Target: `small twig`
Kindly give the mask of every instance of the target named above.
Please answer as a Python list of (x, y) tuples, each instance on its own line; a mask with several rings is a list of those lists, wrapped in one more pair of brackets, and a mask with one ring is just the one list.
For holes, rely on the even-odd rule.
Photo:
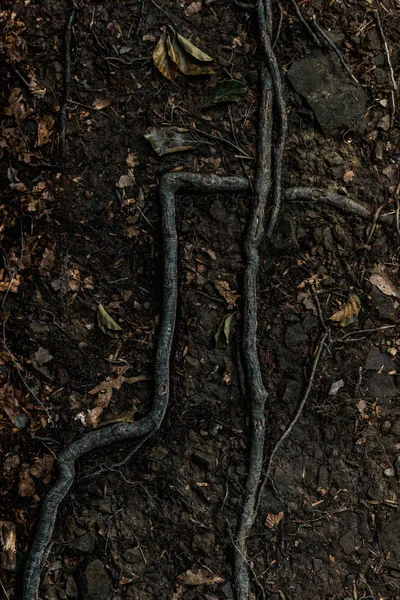
[(395, 194), (394, 197), (395, 197), (396, 207), (396, 226), (398, 234), (399, 240), (400, 242), (400, 203), (397, 194)]
[(272, 49), (275, 49), (275, 47), (279, 39), (281, 31), (283, 21), (283, 17), (284, 15), (282, 6), (279, 0), (277, 0), (277, 2), (279, 9), (279, 20), (274, 40), (272, 44)]
[(69, 18), (67, 23), (64, 40), (64, 59), (65, 63), (64, 74), (64, 90), (60, 110), (60, 150), (61, 158), (65, 159), (66, 151), (66, 140), (65, 136), (66, 134), (67, 112), (67, 103), (70, 92), (71, 70), (71, 42), (72, 30), (76, 17), (78, 0), (72, 0), (72, 6)]
[(344, 339), (348, 338), (353, 335), (361, 335), (367, 333), (374, 333), (388, 329), (392, 329), (398, 325), (386, 325), (377, 328), (373, 328), (361, 330), (353, 331), (346, 334), (341, 337), (340, 339), (336, 340), (340, 344)]
[(379, 217), (383, 209), (386, 204), (386, 202), (379, 206), (378, 208), (375, 212), (372, 221), (371, 226), (370, 224), (368, 235), (365, 244), (368, 246), (370, 243), (374, 234)]
[(320, 304), (314, 285), (311, 284), (311, 290), (313, 297), (317, 310), (318, 315), (321, 326), (323, 328), (324, 332), (327, 332), (327, 327), (325, 322)]
[(163, 7), (158, 5), (155, 1), (156, 0), (151, 0), (152, 4), (159, 10), (164, 14), (174, 27), (179, 34), (180, 32), (175, 22), (170, 15)]
[(189, 126), (184, 124), (184, 127), (190, 130), (210, 139), (218, 141), (222, 143), (231, 147), (240, 153), (247, 159), (247, 158), (251, 159), (252, 157), (248, 155), (244, 149), (230, 141), (225, 138), (214, 135), (207, 132), (199, 129), (195, 127)]
[(393, 69), (389, 50), (385, 35), (383, 29), (378, 11), (376, 10), (374, 14), (379, 32), (381, 37), (390, 73), (393, 89), (396, 92), (398, 88), (395, 78)]
[(17, 361), (8, 347), (6, 342), (5, 329), (5, 325), (3, 322), (3, 344), (4, 348), (10, 357), (14, 365), (21, 380), (28, 391), (46, 413), (48, 418), (49, 423), (53, 424), (53, 420), (48, 410), (43, 403), (31, 388), (24, 378), (21, 372), (21, 368)]
[(273, 448), (269, 459), (263, 480), (258, 493), (257, 506), (259, 506), (263, 492), (271, 472), (272, 464), (279, 449), (283, 443), (287, 438), (298, 421), (311, 391), (319, 361), (325, 345), (325, 341), (329, 333), (325, 332), (320, 340), (316, 354), (313, 363), (307, 387), (299, 406), (292, 420)]
[[(137, 38), (139, 34), (141, 27), (143, 15), (145, 0), (141, 0), (141, 3), (139, 16), (137, 26), (135, 32), (134, 38)], [(130, 38), (133, 27), (133, 21), (128, 32), (128, 39)]]
[(298, 17), (306, 30), (318, 47), (319, 45), (320, 47), (320, 43), (318, 38), (315, 33), (314, 33), (306, 20), (303, 15), (300, 9), (296, 0), (291, 0), (291, 2), (293, 6)]
[(10, 600), (10, 599), (5, 588), (1, 578), (0, 579), (0, 585), (2, 589), (5, 596), (5, 598), (6, 600)]
[(321, 27), (316, 20), (316, 16), (313, 14), (313, 23), (315, 27), (321, 36), (325, 41), (337, 55), (343, 67), (353, 81), (357, 84), (359, 83), (357, 79), (353, 74), (347, 64), (341, 53), (337, 47)]

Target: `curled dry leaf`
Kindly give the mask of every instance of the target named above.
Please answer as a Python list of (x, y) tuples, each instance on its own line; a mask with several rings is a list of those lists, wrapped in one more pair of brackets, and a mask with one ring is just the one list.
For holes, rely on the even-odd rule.
[(216, 348), (223, 348), (229, 345), (229, 339), (230, 331), (232, 320), (236, 313), (229, 313), (223, 316), (219, 326), (215, 335)]
[(193, 139), (189, 130), (177, 127), (152, 127), (147, 130), (144, 136), (151, 144), (155, 152), (160, 156), (177, 152), (192, 150), (199, 146), (201, 143)]
[(0, 292), (5, 292), (10, 291), (8, 292), (16, 293), (22, 281), (21, 275), (19, 273), (11, 275), (11, 279), (5, 269), (0, 269)]
[(351, 292), (350, 292), (347, 300), (345, 304), (329, 318), (331, 321), (338, 322), (341, 327), (345, 327), (349, 325), (354, 322), (359, 313), (361, 305), (361, 301), (357, 295)]
[(164, 77), (171, 81), (175, 79), (177, 75), (177, 66), (171, 58), (168, 53), (167, 44), (167, 35), (165, 31), (164, 31), (157, 44), (153, 52), (153, 60), (156, 67), (161, 72)]
[(124, 336), (124, 332), (122, 328), (115, 322), (105, 309), (102, 304), (99, 304), (97, 311), (97, 319), (98, 325), (102, 332), (110, 337), (115, 338), (120, 338)]
[(267, 515), (265, 523), (268, 528), (271, 529), (275, 528), (280, 522), (284, 517), (284, 513), (282, 512), (278, 512), (280, 513), (274, 514), (270, 513)]
[(177, 33), (172, 36), (168, 36), (167, 41), (167, 45), (168, 53), (172, 60), (177, 64), (179, 69), (183, 74), (195, 76), (202, 75), (213, 74), (215, 69), (209, 64), (213, 59), (199, 49), (186, 39)]
[(382, 293), (386, 295), (395, 297), (400, 299), (400, 292), (398, 288), (392, 283), (387, 272), (386, 267), (382, 264), (375, 265), (375, 266), (369, 279), (370, 283), (378, 288)]
[(109, 106), (111, 106), (110, 105), (112, 101), (111, 99), (97, 99), (93, 101), (92, 106), (95, 110), (99, 110), (99, 111)]
[(230, 289), (229, 283), (225, 281), (217, 280), (219, 281), (215, 281), (215, 287), (222, 297), (225, 299), (229, 306), (233, 307), (236, 303), (236, 300), (241, 296), (234, 291)]
[(224, 578), (220, 577), (205, 569), (198, 569), (197, 571), (189, 570), (179, 576), (177, 582), (177, 588), (175, 592), (171, 598), (171, 600), (180, 600), (185, 590), (184, 591), (185, 586), (193, 587), (203, 585), (210, 585), (223, 582)]
[(178, 68), (184, 75), (203, 75), (215, 73), (210, 63), (214, 60), (211, 57), (178, 33), (169, 28), (169, 31), (164, 31), (153, 53), (153, 60), (155, 65), (159, 70), (163, 76), (172, 81), (176, 78)]

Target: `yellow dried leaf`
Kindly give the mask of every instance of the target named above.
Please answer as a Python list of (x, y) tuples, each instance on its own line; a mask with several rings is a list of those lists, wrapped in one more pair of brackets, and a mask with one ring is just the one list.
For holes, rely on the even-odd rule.
[(188, 40), (182, 36), (178, 33), (176, 33), (176, 37), (183, 48), (186, 52), (198, 60), (202, 62), (212, 62), (214, 59), (202, 51)]
[[(200, 75), (213, 74), (215, 69), (208, 63), (214, 59), (205, 54), (184, 38), (178, 34), (175, 34), (172, 38), (168, 36), (167, 45), (168, 53), (172, 60), (178, 65), (179, 69), (183, 74), (188, 75), (196, 76)], [(187, 47), (190, 47), (191, 52), (187, 52)], [(207, 58), (197, 58), (201, 56), (206, 57)], [(185, 44), (181, 43), (184, 39)]]
[(176, 78), (177, 74), (177, 65), (173, 61), (168, 54), (167, 45), (167, 35), (164, 31), (157, 44), (153, 52), (153, 59), (154, 63), (157, 68), (162, 74), (165, 77), (172, 82)]
[(331, 321), (338, 322), (341, 327), (345, 327), (354, 322), (359, 313), (361, 305), (361, 301), (357, 295), (351, 292), (350, 292), (347, 300), (345, 304), (329, 318)]
[(99, 304), (97, 312), (97, 319), (98, 325), (102, 332), (110, 337), (115, 338), (119, 338), (123, 337), (124, 333), (123, 329), (116, 323), (101, 304)]

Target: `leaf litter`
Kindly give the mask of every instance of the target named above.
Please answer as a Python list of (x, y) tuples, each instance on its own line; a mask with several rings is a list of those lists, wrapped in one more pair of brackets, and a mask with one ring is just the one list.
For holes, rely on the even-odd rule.
[(165, 28), (153, 52), (153, 60), (155, 65), (164, 77), (171, 81), (175, 79), (177, 75), (178, 69), (184, 74), (193, 76), (214, 74), (214, 69), (210, 64), (214, 59), (201, 50), (191, 42), (175, 31), (171, 27)]

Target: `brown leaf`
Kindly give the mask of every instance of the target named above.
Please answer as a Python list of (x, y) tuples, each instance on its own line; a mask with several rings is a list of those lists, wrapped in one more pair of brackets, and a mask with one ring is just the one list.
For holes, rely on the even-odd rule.
[(52, 115), (48, 115), (43, 118), (39, 120), (38, 127), (37, 138), (37, 146), (41, 146), (49, 142), (50, 138), (53, 133), (52, 129), (55, 121), (51, 116)]
[(212, 62), (213, 58), (208, 55), (201, 50), (193, 44), (187, 39), (178, 33), (176, 33), (176, 37), (183, 48), (186, 52), (199, 61), (206, 62)]
[(93, 101), (92, 106), (95, 110), (99, 110), (99, 111), (111, 105), (112, 101), (111, 99), (97, 99)]
[(133, 153), (129, 153), (126, 159), (126, 163), (129, 167), (133, 168), (139, 164), (139, 161), (138, 156), (136, 153), (132, 152)]
[(347, 300), (345, 304), (329, 318), (331, 321), (338, 322), (341, 327), (345, 327), (354, 322), (359, 313), (361, 305), (361, 301), (357, 295), (351, 292), (350, 292)]
[(270, 513), (267, 515), (265, 523), (268, 528), (271, 529), (275, 528), (280, 522), (284, 517), (284, 513), (282, 512), (278, 512), (280, 513), (274, 514)]
[(204, 53), (179, 34), (175, 33), (172, 38), (168, 35), (167, 44), (168, 53), (171, 58), (178, 66), (180, 71), (186, 75), (198, 76), (199, 75), (213, 74), (215, 69), (208, 63), (213, 60), (213, 59)]
[(387, 272), (385, 265), (381, 264), (375, 265), (375, 266), (369, 279), (370, 283), (378, 288), (384, 295), (400, 298), (400, 292), (398, 288), (392, 283)]
[(166, 39), (167, 41), (167, 35), (165, 31), (164, 31), (157, 44), (153, 52), (153, 60), (156, 67), (161, 72), (164, 77), (171, 81), (175, 79), (177, 75), (177, 66), (170, 57), (168, 53)]
[(0, 538), (2, 542), (1, 563), (2, 570), (15, 571), (17, 562), (16, 560), (17, 556), (16, 529), (16, 525), (13, 523), (8, 521), (0, 522)]
[(188, 129), (176, 127), (151, 127), (145, 132), (144, 136), (151, 144), (155, 152), (160, 156), (177, 152), (181, 152), (195, 149), (200, 144), (192, 138)]
[(35, 484), (33, 479), (30, 473), (27, 464), (22, 469), (20, 473), (19, 492), (22, 497), (27, 497), (32, 496), (35, 492)]
[(202, 8), (202, 1), (194, 1), (189, 4), (184, 11), (185, 16), (190, 16), (199, 12)]
[(231, 290), (228, 282), (219, 280), (214, 282), (215, 287), (222, 297), (225, 299), (229, 306), (235, 306), (237, 299), (241, 296), (235, 292), (236, 291)]
[(5, 292), (9, 291), (13, 293), (16, 293), (22, 281), (21, 275), (18, 273), (11, 276), (11, 280), (5, 269), (0, 269), (0, 292)]

